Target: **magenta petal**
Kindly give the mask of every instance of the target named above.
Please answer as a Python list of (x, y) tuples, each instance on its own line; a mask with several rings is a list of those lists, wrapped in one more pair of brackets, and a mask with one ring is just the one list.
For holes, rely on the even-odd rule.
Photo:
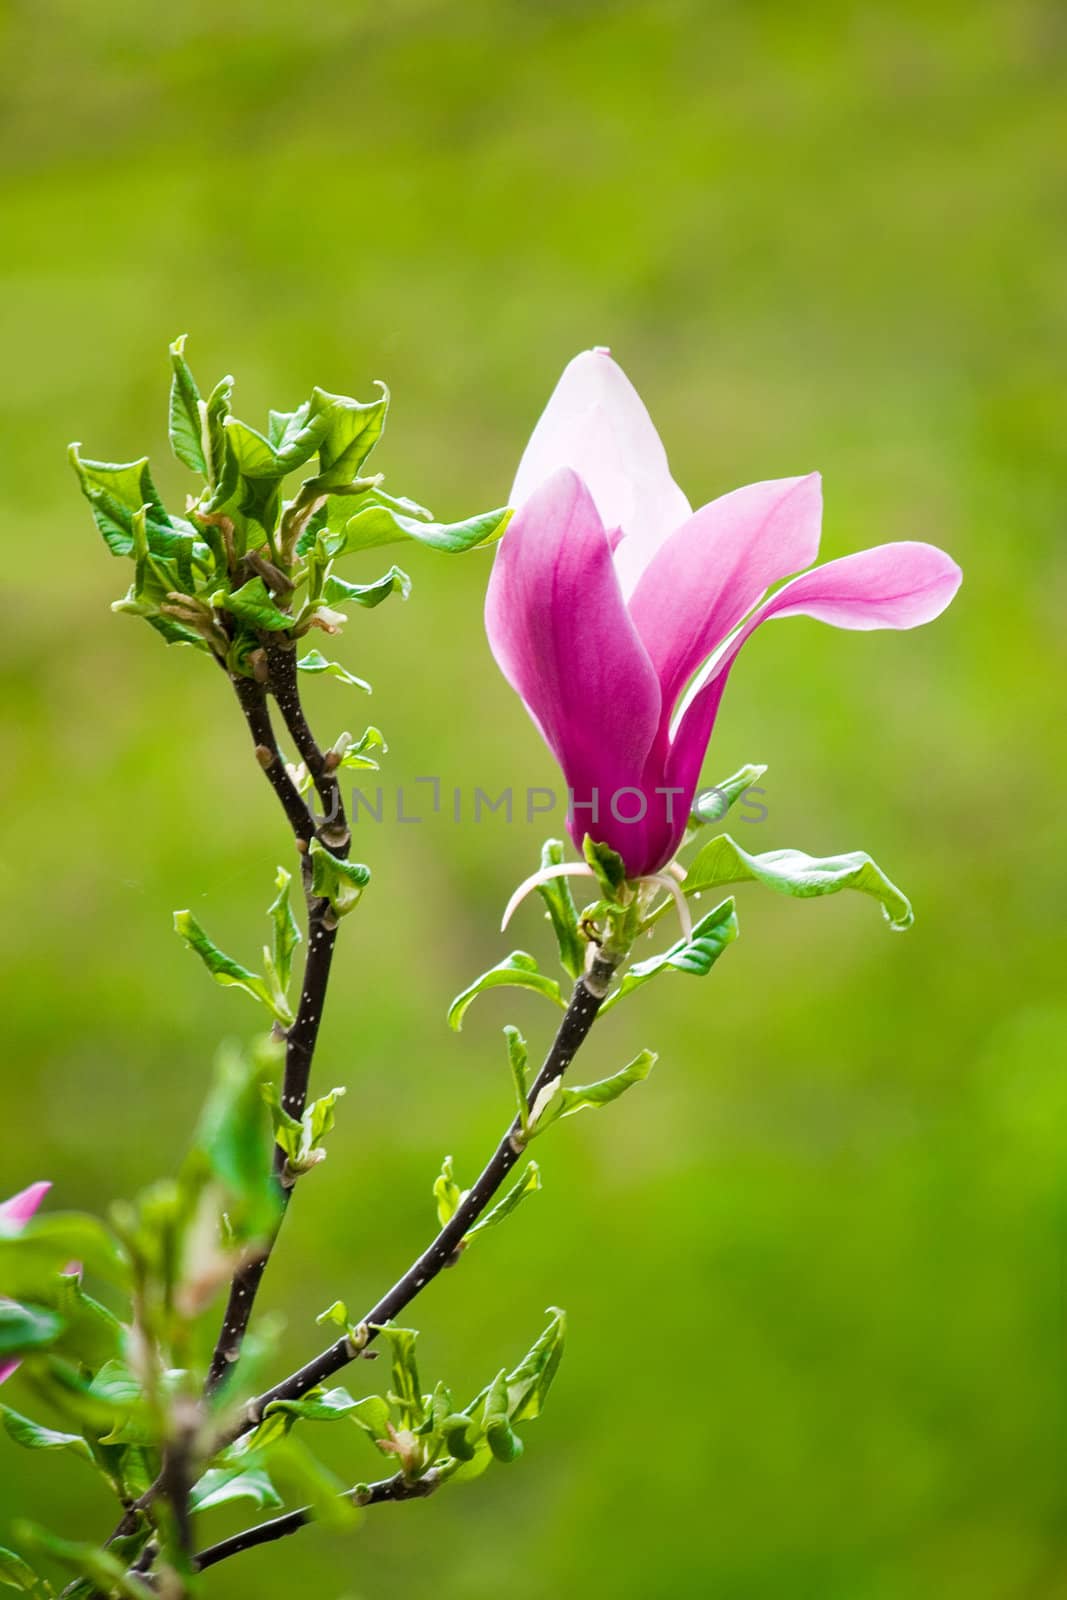
[(22, 1226), (33, 1217), (51, 1187), (50, 1182), (42, 1181), (33, 1184), (4, 1202), (0, 1203), (0, 1227), (5, 1226), (9, 1229)]
[(675, 705), (687, 682), (774, 583), (811, 565), (818, 553), (822, 506), (820, 475), (816, 473), (803, 477), (768, 481), (743, 487), (702, 507), (666, 540), (645, 570), (629, 603), (631, 615), (660, 679), (664, 722), (668, 723)]
[[(619, 789), (639, 784), (660, 717), (661, 701), (657, 677), (627, 612), (616, 577), (607, 534), (588, 489), (575, 472), (565, 468), (555, 473), (522, 507), (511, 522), (497, 551), (486, 600), (486, 626), (491, 648), (507, 680), (516, 689), (563, 769), (564, 777), (579, 803), (598, 793), (603, 824), (610, 797)], [(621, 842), (606, 826), (593, 826), (590, 811), (581, 811), (573, 833), (578, 838), (587, 830), (630, 857), (624, 841), (640, 830), (622, 825)]]
[(0, 1364), (0, 1384), (4, 1383), (18, 1368), (20, 1362), (16, 1359)]
[(738, 631), (714, 667), (714, 671), (685, 708), (674, 736), (668, 761), (669, 782), (680, 786), (688, 799), (694, 791), (727, 679), (741, 647), (761, 623), (775, 616), (804, 615), (850, 630), (907, 629), (933, 620), (947, 608), (963, 580), (959, 567), (944, 551), (927, 544), (907, 541), (876, 547), (827, 564), (790, 581), (769, 598)]

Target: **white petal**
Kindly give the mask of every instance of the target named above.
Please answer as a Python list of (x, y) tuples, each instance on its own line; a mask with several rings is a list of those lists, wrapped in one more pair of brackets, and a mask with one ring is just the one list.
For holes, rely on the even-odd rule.
[(581, 353), (569, 363), (535, 428), (520, 463), (509, 503), (518, 508), (560, 467), (569, 467), (585, 481), (606, 528), (621, 528), (623, 536), (616, 550), (615, 562), (625, 594), (631, 592), (640, 573), (664, 539), (692, 513), (689, 502), (672, 479), (663, 444), (638, 393), (606, 349), (597, 349)]

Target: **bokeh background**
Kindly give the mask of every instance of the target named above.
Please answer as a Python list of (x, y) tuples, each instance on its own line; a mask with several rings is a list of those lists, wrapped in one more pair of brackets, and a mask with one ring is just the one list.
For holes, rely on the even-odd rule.
[[(553, 1302), (573, 1319), (567, 1360), (523, 1462), (422, 1505), (379, 1510), (346, 1539), (311, 1533), (220, 1567), (204, 1592), (229, 1597), (721, 1596), (725, 1600), (1041, 1600), (1067, 1594), (1063, 1281), (1067, 1119), (1063, 824), (1066, 16), (1052, 0), (970, 0), (970, 4), (354, 3), (133, 6), (44, 0), (3, 6), (0, 60), (4, 245), (0, 258), (3, 779), (0, 868), (4, 1048), (0, 1193), (51, 1175), (57, 1204), (102, 1206), (176, 1164), (218, 1039), (255, 1027), (247, 1002), (213, 987), (170, 933), (170, 909), (190, 904), (225, 946), (253, 956), (285, 834), (217, 673), (107, 606), (129, 580), (98, 539), (63, 459), (70, 438), (104, 459), (150, 452), (164, 493), (181, 498), (187, 480), (166, 453), (167, 341), (183, 330), (204, 384), (231, 370), (249, 421), (323, 386), (365, 396), (378, 376), (394, 390), (390, 432), (376, 459), (391, 486), (452, 519), (504, 501), (522, 443), (567, 358), (592, 343), (610, 344), (645, 395), (692, 500), (759, 478), (823, 469), (829, 556), (895, 537), (933, 538), (962, 561), (967, 582), (948, 616), (918, 634), (847, 636), (802, 620), (762, 632), (733, 677), (707, 776), (767, 761), (767, 821), (736, 827), (747, 848), (868, 849), (915, 897), (917, 926), (896, 937), (867, 900), (784, 901), (755, 888), (740, 893), (743, 936), (707, 981), (664, 980), (594, 1035), (586, 1066), (613, 1069), (645, 1043), (663, 1052), (652, 1081), (609, 1113), (570, 1123), (543, 1153), (546, 1191), (420, 1301), (424, 1372), (472, 1390), (526, 1347)], [(535, 864), (540, 833), (522, 821), (455, 825), (445, 816), (363, 828), (376, 885), (345, 934), (316, 1074), (349, 1087), (327, 1168), (303, 1186), (263, 1300), (289, 1319), (280, 1362), (319, 1347), (312, 1316), (337, 1296), (368, 1302), (428, 1234), (431, 1182), (446, 1151), (469, 1180), (508, 1111), (500, 1025), (515, 1019), (537, 1045), (552, 1024), (533, 997), (487, 996), (457, 1038), (443, 1024), (449, 997), (511, 946), (495, 929), (509, 889)], [(324, 733), (377, 721), (389, 737), (388, 784), (436, 773), (447, 786), (552, 783), (549, 758), (489, 659), (480, 623), (488, 559), (401, 552), (415, 595), (354, 620), (342, 659), (377, 685), (373, 701), (330, 681), (309, 691)], [(111, 1521), (89, 1473), (5, 1447), (0, 1522), (28, 1514), (87, 1537)], [(327, 1448), (352, 1480), (377, 1467), (362, 1436), (344, 1431)], [(529, 906), (514, 939), (548, 959), (549, 934)], [(204, 1519), (206, 1540), (233, 1526), (223, 1511)]]

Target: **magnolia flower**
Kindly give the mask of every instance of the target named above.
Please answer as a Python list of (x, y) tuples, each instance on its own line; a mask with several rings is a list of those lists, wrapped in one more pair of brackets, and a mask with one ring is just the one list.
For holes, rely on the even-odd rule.
[(740, 648), (761, 623), (774, 617), (803, 614), (845, 629), (909, 628), (933, 619), (948, 606), (962, 580), (959, 568), (943, 551), (922, 542), (885, 544), (804, 572), (818, 556), (822, 489), (818, 474), (760, 482), (734, 491), (694, 511), (671, 476), (662, 443), (638, 394), (605, 349), (581, 353), (568, 365), (524, 452), (510, 498), (516, 512), (496, 553), (485, 609), (492, 653), (559, 762), (570, 792), (568, 830), (579, 847), (585, 834), (619, 852), (631, 880), (654, 875), (671, 862), (681, 842), (726, 682)]
[[(50, 1182), (37, 1182), (4, 1202), (0, 1202), (0, 1233), (18, 1233), (33, 1216), (51, 1187)], [(5, 1363), (0, 1361), (0, 1384), (10, 1377), (20, 1364), (16, 1359)]]

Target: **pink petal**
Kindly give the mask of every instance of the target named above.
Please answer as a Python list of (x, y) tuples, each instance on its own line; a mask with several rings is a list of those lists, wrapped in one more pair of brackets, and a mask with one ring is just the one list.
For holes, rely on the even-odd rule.
[[(573, 471), (562, 468), (528, 499), (510, 523), (496, 554), (486, 600), (486, 626), (491, 648), (506, 678), (520, 695), (560, 765), (577, 801), (589, 800), (595, 789), (603, 803), (596, 827), (589, 810), (580, 810), (572, 833), (578, 840), (586, 830), (627, 855), (626, 847), (603, 826), (610, 797), (620, 788), (637, 785), (659, 722), (661, 705), (658, 680), (623, 602), (605, 529), (587, 487)], [(623, 839), (633, 838), (639, 828), (624, 825)]]
[(804, 477), (767, 481), (743, 487), (704, 506), (669, 536), (644, 571), (629, 602), (630, 613), (661, 681), (664, 722), (668, 722), (681, 692), (697, 670), (737, 626), (772, 584), (811, 565), (818, 553), (822, 505), (820, 476), (814, 473)]
[(3, 1384), (18, 1368), (21, 1363), (16, 1359), (0, 1364), (0, 1384)]
[(668, 758), (668, 781), (681, 787), (687, 799), (694, 791), (728, 676), (741, 647), (761, 623), (775, 616), (806, 615), (841, 628), (860, 631), (882, 628), (908, 629), (933, 620), (947, 608), (963, 580), (961, 570), (944, 551), (927, 544), (908, 541), (884, 545), (836, 560), (790, 581), (766, 601), (739, 630), (716, 663), (706, 682), (694, 693), (679, 722)]
[(22, 1226), (33, 1217), (51, 1187), (50, 1182), (42, 1181), (33, 1184), (4, 1202), (0, 1203), (0, 1228), (5, 1225), (9, 1228)]
[(557, 469), (568, 466), (584, 480), (605, 526), (622, 532), (615, 561), (625, 593), (631, 590), (641, 570), (661, 541), (691, 514), (689, 502), (672, 479), (663, 445), (646, 409), (634, 387), (606, 350), (590, 350), (577, 356), (569, 363), (535, 428), (520, 463), (509, 503), (520, 508)]

